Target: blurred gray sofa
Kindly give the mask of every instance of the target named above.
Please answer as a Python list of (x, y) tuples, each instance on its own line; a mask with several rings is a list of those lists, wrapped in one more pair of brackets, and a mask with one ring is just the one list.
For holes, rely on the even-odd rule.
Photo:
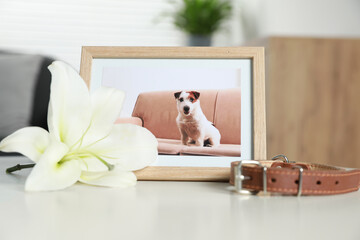
[[(0, 140), (18, 129), (28, 126), (38, 126), (47, 129), (47, 111), (49, 99), (51, 76), (47, 67), (54, 59), (38, 55), (14, 53), (4, 51), (0, 51)], [(5, 154), (0, 152), (0, 156)]]

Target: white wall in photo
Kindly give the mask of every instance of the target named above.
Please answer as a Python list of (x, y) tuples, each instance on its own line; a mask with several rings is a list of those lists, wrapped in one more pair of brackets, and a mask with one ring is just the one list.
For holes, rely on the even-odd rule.
[(174, 90), (172, 91), (192, 90), (199, 91), (209, 89), (224, 89), (240, 87), (240, 69), (233, 69), (217, 67), (210, 68), (206, 67), (201, 68), (197, 67), (167, 67), (165, 68), (160, 66), (154, 67), (139, 67), (109, 67), (103, 69), (103, 78), (102, 85), (123, 90), (125, 92), (126, 96), (120, 118), (121, 117), (127, 117), (131, 116), (134, 107), (139, 94), (143, 92), (163, 91)]

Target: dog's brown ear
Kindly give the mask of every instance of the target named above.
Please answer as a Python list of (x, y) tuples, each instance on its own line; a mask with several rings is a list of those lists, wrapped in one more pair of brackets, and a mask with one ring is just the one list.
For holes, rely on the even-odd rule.
[(174, 93), (175, 98), (178, 99), (181, 93), (182, 92), (178, 92)]
[(190, 92), (193, 94), (196, 99), (198, 99), (200, 97), (200, 93), (195, 91)]

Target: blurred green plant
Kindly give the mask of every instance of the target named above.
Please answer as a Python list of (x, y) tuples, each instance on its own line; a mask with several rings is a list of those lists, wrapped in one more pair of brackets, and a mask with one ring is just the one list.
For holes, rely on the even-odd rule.
[[(209, 36), (216, 32), (224, 21), (230, 17), (232, 8), (230, 0), (181, 0), (179, 8), (173, 15), (174, 21), (175, 26), (181, 30), (187, 33), (192, 35)], [(171, 2), (179, 4), (176, 0)]]

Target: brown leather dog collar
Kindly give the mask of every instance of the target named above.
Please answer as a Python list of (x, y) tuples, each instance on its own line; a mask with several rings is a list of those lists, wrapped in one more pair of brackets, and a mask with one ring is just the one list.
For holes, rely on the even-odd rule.
[(291, 162), (268, 160), (262, 161), (244, 160), (231, 163), (231, 173), (230, 184), (235, 185), (235, 190), (240, 193), (256, 193), (260, 192), (267, 193), (273, 193), (289, 195), (328, 195), (339, 194), (357, 191), (360, 186), (360, 169), (349, 169), (318, 164), (309, 163)]

